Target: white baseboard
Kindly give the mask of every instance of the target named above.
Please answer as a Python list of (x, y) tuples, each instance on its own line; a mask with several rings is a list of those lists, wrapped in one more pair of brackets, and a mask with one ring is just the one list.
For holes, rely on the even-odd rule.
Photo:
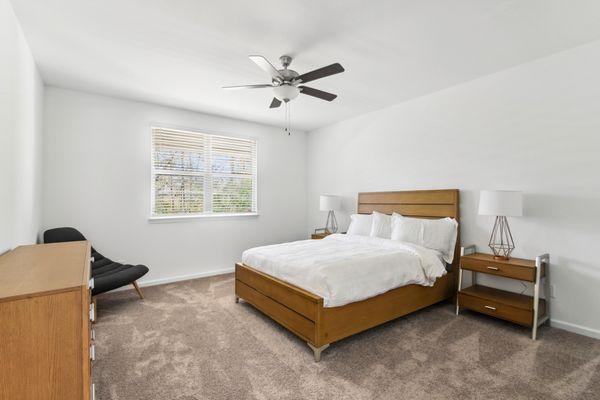
[(155, 279), (149, 280), (139, 280), (139, 286), (151, 286), (164, 284), (200, 278), (233, 273), (235, 268), (226, 268), (224, 269), (214, 270), (201, 272), (192, 274), (182, 275), (164, 278)]
[(550, 324), (552, 327), (561, 329), (593, 338), (600, 339), (600, 330), (598, 330), (583, 326), (559, 320), (551, 319)]
[[(143, 280), (138, 281), (139, 287), (144, 287), (165, 284), (188, 280), (233, 273), (235, 268), (226, 268), (223, 269), (207, 271), (191, 274), (174, 276), (165, 278), (154, 279), (148, 280)], [(114, 290), (112, 291), (133, 290), (132, 285), (128, 285)]]

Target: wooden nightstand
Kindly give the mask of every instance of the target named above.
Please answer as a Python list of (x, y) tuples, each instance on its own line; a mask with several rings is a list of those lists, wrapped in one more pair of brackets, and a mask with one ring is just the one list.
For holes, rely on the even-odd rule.
[[(549, 255), (545, 254), (533, 260), (514, 258), (505, 261), (494, 259), (493, 255), (474, 252), (474, 246), (462, 249), (459, 271), (459, 278), (456, 311), (457, 316), (461, 307), (462, 307), (532, 328), (532, 339), (535, 340), (537, 335), (537, 328), (549, 319), (549, 314), (546, 301), (539, 298), (541, 280), (546, 277), (546, 270), (549, 264)], [(476, 279), (476, 273), (482, 273), (534, 283), (534, 296), (519, 294), (477, 284)], [(463, 270), (468, 270), (472, 272), (472, 286), (465, 288), (461, 288), (462, 282)], [(545, 293), (549, 294), (548, 279), (545, 279), (546, 289)], [(473, 253), (465, 254), (468, 249), (472, 249)]]
[(322, 233), (314, 234), (315, 233), (311, 234), (311, 239), (322, 239), (331, 234), (332, 233)]

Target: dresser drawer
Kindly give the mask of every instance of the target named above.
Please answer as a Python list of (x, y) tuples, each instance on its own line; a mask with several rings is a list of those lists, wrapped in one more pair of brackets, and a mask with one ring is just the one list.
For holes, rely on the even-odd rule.
[(501, 303), (496, 301), (473, 296), (465, 293), (459, 292), (458, 297), (458, 301), (460, 306), (482, 313), (526, 326), (531, 326), (533, 319), (533, 310), (524, 309)]
[(535, 281), (535, 269), (531, 268), (518, 266), (500, 262), (480, 260), (466, 257), (461, 258), (461, 269), (470, 270), (504, 277), (533, 282)]

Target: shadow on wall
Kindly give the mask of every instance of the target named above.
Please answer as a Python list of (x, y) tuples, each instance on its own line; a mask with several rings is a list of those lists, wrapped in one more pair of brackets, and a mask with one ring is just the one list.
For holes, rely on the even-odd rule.
[(553, 194), (524, 193), (524, 218), (538, 220), (534, 222), (546, 221), (545, 225), (548, 225), (548, 219), (551, 219), (551, 225), (559, 226), (562, 229), (567, 229), (575, 231), (579, 234), (594, 235), (600, 238), (600, 230), (598, 224), (600, 221), (600, 198), (582, 198), (570, 196), (553, 195)]
[[(597, 261), (597, 250), (594, 245), (600, 242), (600, 199), (542, 193), (529, 193), (524, 196), (525, 209), (522, 225), (526, 234), (523, 238), (526, 254), (536, 251), (549, 252), (551, 265), (549, 279), (556, 289), (555, 296), (551, 303), (551, 311), (554, 318), (582, 325), (600, 331), (600, 321), (597, 317), (598, 297), (598, 287), (600, 287), (600, 261)], [(529, 248), (528, 243), (535, 243), (536, 248)]]
[[(551, 267), (548, 275), (551, 285), (558, 281), (555, 296), (550, 302), (550, 310), (552, 319), (565, 320), (592, 329), (600, 336), (600, 323), (597, 318), (600, 305), (597, 288), (600, 287), (600, 264), (594, 264), (578, 259), (561, 256), (553, 258), (551, 254)], [(567, 305), (562, 305), (567, 298)]]
[[(562, 257), (551, 258), (551, 265), (556, 268), (566, 268), (569, 272), (568, 276), (572, 279), (572, 284), (577, 285), (596, 281), (600, 286), (600, 267), (598, 264), (594, 265), (584, 261), (572, 258)], [(589, 304), (599, 303), (595, 296), (594, 299), (589, 299), (588, 305)]]
[(459, 194), (460, 208), (461, 245), (465, 246), (472, 245), (477, 245), (477, 251), (484, 252), (489, 250), (487, 246), (494, 222), (494, 217), (490, 216), (482, 216), (478, 215), (479, 197), (480, 190), (465, 190), (461, 189)]

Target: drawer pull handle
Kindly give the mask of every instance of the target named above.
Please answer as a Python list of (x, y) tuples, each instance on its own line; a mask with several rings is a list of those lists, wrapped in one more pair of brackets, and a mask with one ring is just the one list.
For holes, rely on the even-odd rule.
[(500, 269), (498, 267), (488, 266), (487, 265), (487, 269), (497, 271)]
[(90, 339), (93, 340), (95, 340), (95, 330), (93, 329), (91, 329), (90, 335)]
[(91, 361), (95, 361), (95, 345), (91, 345), (90, 348), (90, 359)]
[(90, 289), (94, 289), (94, 279), (93, 277), (89, 279), (88, 284), (88, 288)]
[(96, 399), (95, 392), (95, 385), (96, 384), (92, 383), (90, 389), (90, 398), (91, 400), (95, 400)]
[(89, 318), (91, 322), (95, 322), (95, 313), (94, 304), (92, 303), (89, 308)]
[(487, 309), (494, 311), (496, 311), (496, 308), (491, 306), (485, 305), (484, 307)]

